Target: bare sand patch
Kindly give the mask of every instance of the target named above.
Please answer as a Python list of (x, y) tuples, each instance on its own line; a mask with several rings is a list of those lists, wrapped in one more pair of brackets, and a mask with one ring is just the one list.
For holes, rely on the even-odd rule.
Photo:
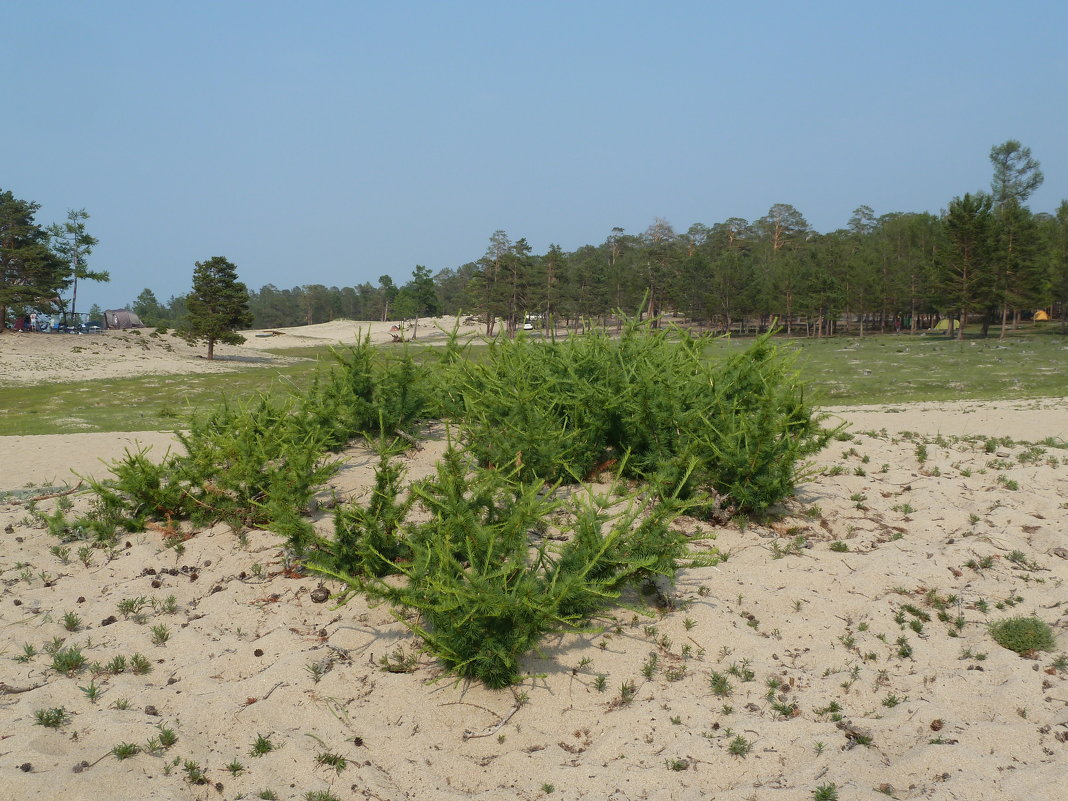
[(290, 364), (293, 360), (250, 348), (217, 344), (213, 361), (206, 360), (206, 346), (191, 346), (172, 334), (157, 334), (149, 328), (129, 331), (108, 331), (88, 335), (24, 333), (0, 335), (0, 384), (19, 385), (117, 378), (148, 375), (167, 375), (197, 373), (221, 373), (258, 366)]
[[(391, 322), (339, 320), (311, 326), (243, 331), (246, 341), (238, 346), (215, 344), (215, 359), (207, 361), (205, 344), (192, 346), (172, 333), (160, 334), (151, 329), (112, 331), (84, 335), (29, 333), (6, 333), (0, 336), (0, 384), (17, 385), (155, 375), (194, 373), (220, 373), (249, 368), (294, 363), (300, 356), (281, 356), (268, 352), (269, 349), (304, 348), (353, 345), (367, 335), (375, 345), (393, 344), (395, 336), (424, 345), (441, 345), (447, 340), (445, 332), (457, 325), (454, 318), (427, 318), (419, 321), (417, 329), (409, 323), (403, 331), (393, 330), (399, 324)], [(477, 336), (482, 330), (473, 324), (460, 324), (464, 336)]]

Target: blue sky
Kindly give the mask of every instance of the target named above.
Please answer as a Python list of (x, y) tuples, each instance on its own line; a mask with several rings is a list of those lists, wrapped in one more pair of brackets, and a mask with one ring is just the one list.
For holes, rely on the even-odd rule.
[(417, 263), (436, 271), (481, 257), (494, 229), (526, 237), (540, 254), (554, 241), (567, 250), (604, 239), (615, 225), (637, 234), (661, 216), (683, 232), (693, 223), (762, 217), (773, 203), (792, 203), (820, 232), (842, 227), (858, 204), (886, 211), (940, 211), (953, 196), (988, 187), (990, 146), (1014, 138), (1031, 148), (1047, 178), (1029, 202), (1035, 211), (1052, 211), (1068, 193), (1067, 3), (1059, 2), (537, 2), (62, 2), (5, 0), (3, 57), (9, 79), (0, 113), (0, 188), (41, 204), (38, 222), (60, 221), (69, 207), (88, 210), (90, 231), (101, 240), (91, 265), (111, 271), (112, 283), (79, 287), (79, 308), (123, 306), (148, 286), (162, 299), (189, 290), (194, 262), (222, 254), (234, 262), (247, 286), (352, 285), (388, 274), (403, 284)]

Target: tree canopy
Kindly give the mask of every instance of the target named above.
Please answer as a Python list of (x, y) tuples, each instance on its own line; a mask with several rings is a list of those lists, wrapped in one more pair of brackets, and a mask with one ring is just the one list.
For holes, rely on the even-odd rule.
[(60, 295), (80, 279), (107, 281), (108, 273), (88, 270), (86, 258), (97, 241), (86, 232), (84, 221), (89, 216), (84, 210), (70, 211), (66, 224), (42, 228), (34, 218), (41, 207), (37, 203), (16, 198), (11, 191), (0, 190), (0, 333), (5, 330), (9, 312), (24, 314), (30, 309), (56, 311), (66, 309)]
[(240, 329), (252, 327), (253, 319), (248, 306), (249, 296), (245, 285), (238, 280), (236, 266), (223, 257), (217, 257), (195, 264), (192, 292), (186, 297), (187, 317), (178, 330), (178, 335), (192, 344), (201, 341), (206, 342), (208, 348), (207, 359), (213, 360), (215, 343), (240, 344), (246, 340), (236, 331)]

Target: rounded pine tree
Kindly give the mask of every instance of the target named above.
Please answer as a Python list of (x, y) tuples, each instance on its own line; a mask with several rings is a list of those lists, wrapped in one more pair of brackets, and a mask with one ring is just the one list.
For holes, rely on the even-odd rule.
[(249, 307), (249, 298), (246, 286), (237, 279), (236, 266), (223, 257), (214, 257), (209, 260), (197, 263), (193, 275), (193, 288), (186, 300), (188, 315), (186, 321), (178, 330), (177, 334), (191, 344), (201, 341), (207, 342), (209, 360), (213, 360), (215, 343), (240, 344), (246, 340), (237, 333), (238, 329), (252, 327), (252, 317)]

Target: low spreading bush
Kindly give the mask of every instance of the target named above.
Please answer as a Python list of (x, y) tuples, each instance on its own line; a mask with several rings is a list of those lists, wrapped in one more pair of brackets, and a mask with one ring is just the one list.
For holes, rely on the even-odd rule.
[(338, 468), (325, 454), (339, 450), (358, 437), (378, 436), (381, 432), (406, 434), (426, 411), (421, 375), (408, 356), (390, 361), (376, 359), (367, 339), (345, 352), (335, 351), (336, 367), (317, 377), (309, 389), (283, 401), (264, 396), (247, 403), (226, 403), (209, 413), (192, 415), (187, 429), (176, 434), (185, 453), (169, 453), (157, 464), (143, 451), (131, 453), (111, 465), (112, 479), (90, 482), (110, 524), (138, 530), (151, 520), (190, 520), (201, 526), (225, 520), (236, 527), (269, 525), (285, 534), (299, 552), (310, 536), (300, 519), (314, 494)]
[[(504, 687), (520, 679), (520, 658), (549, 633), (583, 628), (598, 612), (615, 603), (626, 585), (656, 576), (673, 577), (682, 560), (689, 556), (686, 537), (669, 525), (687, 506), (676, 499), (588, 497), (568, 505), (556, 498), (543, 483), (518, 483), (513, 473), (471, 465), (460, 450), (449, 449), (432, 479), (412, 485), (411, 496), (429, 517), (425, 523), (398, 522), (398, 515), (408, 511), (398, 499), (397, 474), (385, 459), (378, 467), (376, 486), (366, 509), (338, 513), (346, 521), (357, 520), (357, 525), (338, 528), (335, 543), (322, 542), (308, 563), (315, 569), (396, 607), (399, 619), (424, 641), (425, 647), (456, 675), (480, 680), (491, 687)], [(553, 537), (547, 536), (547, 520), (559, 520)], [(388, 573), (398, 574), (402, 580), (381, 578)], [(418, 612), (416, 620), (404, 613)]]
[(687, 495), (702, 489), (740, 511), (759, 512), (793, 494), (805, 458), (823, 447), (834, 432), (825, 430), (804, 400), (803, 387), (786, 356), (770, 342), (770, 334), (757, 339), (746, 351), (717, 362), (704, 356), (707, 339), (677, 334), (629, 320), (618, 341), (605, 333), (593, 333), (551, 344), (521, 337), (492, 343), (486, 357), (477, 361), (453, 359), (447, 365), (450, 404), (462, 426), (466, 445), (482, 465), (516, 465), (523, 480), (579, 482), (599, 467), (616, 460), (626, 464), (627, 475), (660, 486), (677, 487), (680, 475), (688, 474)]

